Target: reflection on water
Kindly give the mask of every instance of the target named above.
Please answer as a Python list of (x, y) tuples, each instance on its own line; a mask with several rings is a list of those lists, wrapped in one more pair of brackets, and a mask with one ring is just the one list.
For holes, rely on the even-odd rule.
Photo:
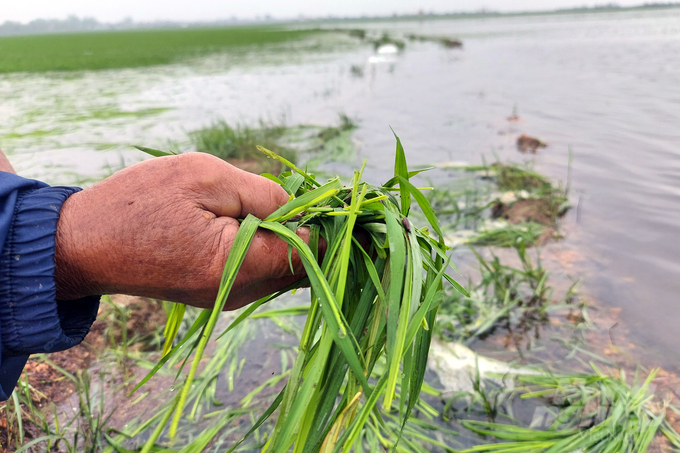
[[(534, 157), (538, 169), (565, 181), (569, 148), (573, 149), (572, 195), (578, 206), (564, 221), (568, 234), (564, 244), (588, 259), (586, 266), (573, 271), (584, 276), (586, 290), (605, 303), (624, 308), (621, 315), (639, 341), (651, 345), (667, 366), (679, 361), (673, 329), (680, 319), (680, 240), (680, 51), (680, 9), (648, 11), (418, 21), (345, 23), (341, 26), (388, 30), (394, 34), (444, 35), (463, 39), (465, 48), (448, 50), (429, 42), (409, 42), (404, 53), (376, 56), (371, 46), (344, 43), (334, 50), (309, 51), (303, 59), (298, 52), (274, 52), (276, 62), (263, 54), (214, 56), (184, 65), (75, 74), (0, 76), (0, 146), (10, 153), (20, 173), (58, 183), (77, 183), (75, 174), (101, 176), (105, 164), (114, 167), (143, 158), (123, 144), (188, 148), (187, 132), (223, 118), (233, 123), (254, 123), (260, 119), (298, 123), (333, 124), (340, 111), (360, 120), (355, 137), (360, 146), (359, 159), (368, 158), (367, 179), (384, 180), (390, 175), (393, 147), (390, 125), (400, 134), (414, 166), (446, 161), (480, 161), (481, 155), (522, 160), (515, 147), (515, 138), (524, 133), (544, 139), (550, 145)], [(431, 173), (434, 182), (444, 183), (449, 173)], [(506, 121), (516, 107), (520, 121)]]

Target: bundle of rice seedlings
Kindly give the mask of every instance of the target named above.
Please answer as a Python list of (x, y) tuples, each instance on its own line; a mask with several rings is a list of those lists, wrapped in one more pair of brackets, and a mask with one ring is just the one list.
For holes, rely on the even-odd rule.
[[(181, 341), (170, 349), (184, 312), (180, 304), (168, 319), (166, 355), (137, 388), (145, 382), (174, 354), (184, 350), (187, 358), (195, 350), (188, 375), (179, 392), (142, 451), (149, 452), (169, 422), (169, 437), (174, 438), (199, 364), (255, 232), (259, 228), (273, 231), (299, 253), (308, 277), (296, 286), (308, 284), (311, 303), (298, 350), (287, 384), (242, 440), (228, 451), (233, 450), (278, 410), (276, 425), (263, 450), (270, 452), (313, 452), (348, 451), (360, 441), (362, 430), (369, 418), (383, 417), (377, 407), (389, 412), (397, 399), (402, 430), (418, 399), (423, 382), (434, 324), (445, 278), (459, 291), (468, 293), (446, 273), (449, 263), (440, 226), (427, 198), (409, 180), (420, 171), (409, 172), (401, 142), (397, 136), (394, 177), (378, 187), (362, 181), (363, 168), (354, 174), (351, 184), (343, 186), (338, 178), (322, 183), (284, 158), (264, 148), (259, 150), (291, 169), (279, 176), (263, 175), (281, 185), (290, 195), (290, 201), (263, 220), (249, 215), (243, 220), (227, 259), (214, 309), (203, 312)], [(229, 332), (262, 305), (283, 293), (279, 291), (248, 306), (224, 331)], [(429, 225), (418, 229), (408, 218), (412, 200), (417, 203)], [(310, 227), (308, 246), (295, 233), (300, 226)], [(376, 363), (380, 358), (387, 365), (379, 373), (373, 373)], [(200, 331), (200, 336), (191, 349), (182, 347)], [(320, 237), (327, 243), (325, 256), (319, 257)], [(370, 246), (361, 246), (357, 233), (369, 238)], [(430, 228), (438, 237), (430, 236)]]

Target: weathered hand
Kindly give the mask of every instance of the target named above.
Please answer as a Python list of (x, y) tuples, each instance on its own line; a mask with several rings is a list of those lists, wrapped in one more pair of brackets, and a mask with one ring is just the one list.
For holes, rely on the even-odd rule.
[[(262, 219), (288, 201), (288, 195), (281, 187), (265, 178), (241, 170), (208, 154), (192, 153), (148, 160), (121, 171), (93, 186), (69, 197), (63, 206), (57, 230), (56, 251), (56, 268), (57, 298), (73, 299), (96, 294), (121, 293), (182, 302), (201, 307), (211, 307), (215, 299), (226, 258), (239, 227), (238, 220), (250, 213)], [(291, 284), (304, 276), (304, 270), (297, 253), (293, 254), (294, 276), (289, 269), (287, 244), (271, 232), (259, 230), (251, 244), (226, 305), (226, 309), (235, 309)], [(306, 240), (307, 231), (301, 229), (297, 233)]]

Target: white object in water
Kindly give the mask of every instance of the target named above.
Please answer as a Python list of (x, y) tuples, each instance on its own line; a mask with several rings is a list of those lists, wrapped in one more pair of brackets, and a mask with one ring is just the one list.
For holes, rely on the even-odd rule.
[(392, 44), (385, 44), (378, 47), (377, 52), (380, 55), (391, 54), (395, 54), (399, 52), (399, 48), (396, 45)]
[(479, 370), (480, 379), (493, 381), (498, 385), (513, 389), (513, 379), (505, 379), (519, 374), (532, 374), (537, 375), (544, 374), (537, 371), (525, 368), (513, 367), (503, 362), (481, 356), (460, 343), (451, 343), (433, 339), (431, 345), (428, 360), (428, 367), (437, 374), (442, 385), (444, 394), (449, 395), (461, 392), (473, 393), (477, 370)]
[(437, 167), (444, 169), (463, 169), (471, 165), (469, 162), (465, 161), (446, 161), (444, 162), (440, 162), (433, 165)]

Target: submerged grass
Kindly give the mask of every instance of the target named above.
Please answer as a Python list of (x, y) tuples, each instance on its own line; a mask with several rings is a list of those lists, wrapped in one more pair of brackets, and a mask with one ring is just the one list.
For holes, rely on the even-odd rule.
[[(278, 176), (267, 175), (290, 193), (291, 201), (262, 221), (250, 216), (243, 221), (228, 257), (215, 308), (203, 312), (181, 342), (171, 350), (137, 388), (145, 382), (195, 334), (202, 332), (194, 346), (181, 351), (185, 359), (195, 349), (189, 374), (143, 449), (143, 453), (151, 451), (168, 423), (170, 438), (175, 437), (189, 397), (194, 388), (198, 367), (249, 244), (258, 227), (271, 230), (298, 252), (305, 267), (311, 288), (310, 306), (295, 360), (285, 387), (243, 440), (258, 429), (277, 410), (276, 427), (263, 449), (275, 452), (349, 451), (361, 443), (366, 428), (371, 420), (386, 426), (378, 407), (389, 412), (397, 403), (399, 413), (397, 427), (391, 434), (396, 445), (419, 398), (425, 373), (428, 353), (448, 260), (441, 230), (433, 211), (424, 195), (410, 183), (403, 147), (397, 137), (395, 177), (380, 187), (361, 182), (362, 171), (356, 172), (350, 186), (343, 186), (337, 178), (323, 184), (284, 158), (264, 148), (259, 148), (267, 155), (292, 169)], [(418, 228), (407, 220), (413, 198), (439, 239), (431, 237), (428, 228)], [(278, 293), (254, 302), (224, 332), (232, 330), (264, 303), (276, 297)], [(300, 226), (310, 227), (310, 245), (305, 244), (294, 232)], [(355, 235), (360, 231), (370, 239), (371, 246), (365, 251)], [(319, 265), (318, 244), (321, 237), (327, 242), (327, 250)], [(384, 367), (373, 383), (368, 382), (380, 360), (384, 360)], [(446, 277), (459, 291), (466, 292), (452, 278)]]
[(171, 108), (160, 108), (149, 108), (131, 111), (124, 111), (117, 108), (106, 108), (94, 110), (87, 115), (76, 116), (70, 121), (101, 120), (108, 120), (118, 118), (139, 118), (158, 115), (167, 111)]
[(0, 37), (0, 47), (2, 51), (0, 62), (0, 73), (89, 70), (140, 67), (173, 63), (181, 59), (242, 48), (302, 39), (316, 32), (311, 30), (289, 30), (272, 26), (233, 26), (235, 27), (118, 31)]
[(617, 452), (646, 452), (657, 435), (663, 434), (670, 444), (676, 448), (680, 446), (680, 437), (666, 420), (666, 412), (669, 407), (669, 400), (658, 401), (651, 389), (651, 385), (659, 370), (652, 370), (643, 381), (637, 372), (632, 384), (626, 383), (626, 374), (622, 370), (618, 378), (607, 375), (591, 363), (593, 373), (562, 375), (521, 375), (516, 378), (519, 388), (501, 391), (507, 394), (517, 395), (524, 400), (536, 400), (539, 404), (531, 424), (523, 426), (517, 422), (510, 424), (471, 420), (462, 421), (463, 427), (483, 436), (491, 436), (500, 442), (476, 446), (463, 452), (535, 452), (550, 453), (573, 452), (594, 453)]
[[(670, 403), (672, 397), (655, 391), (654, 382), (659, 370), (653, 370), (643, 379), (638, 368), (631, 384), (621, 368), (611, 374), (604, 373), (593, 362), (587, 363), (578, 358), (588, 369), (581, 373), (558, 373), (546, 371), (553, 366), (522, 368), (502, 367), (481, 376), (480, 363), (489, 360), (476, 355), (476, 375), (470, 376), (472, 386), (470, 391), (459, 390), (446, 402), (443, 412), (444, 420), (457, 419), (462, 427), (479, 436), (472, 440), (473, 447), (457, 450), (463, 453), (484, 452), (503, 453), (518, 452), (541, 453), (587, 453), (677, 451), (680, 446), (680, 436), (666, 417), (668, 409), (678, 412)], [(552, 301), (553, 289), (548, 282), (548, 273), (538, 260), (534, 265), (522, 245), (517, 248), (520, 265), (515, 267), (502, 264), (497, 256), (486, 259), (473, 249), (479, 263), (481, 278), (478, 284), (468, 286), (469, 297), (457, 294), (445, 298), (440, 307), (436, 328), (438, 333), (450, 341), (468, 343), (478, 338), (483, 339), (498, 330), (505, 330), (505, 346), (516, 347), (520, 353), (520, 343), (527, 340), (527, 349), (538, 336), (551, 311), (576, 308), (571, 301), (575, 292), (576, 283), (570, 287), (561, 301)], [(588, 356), (602, 362), (613, 364), (591, 352), (582, 350)], [(468, 437), (463, 429), (459, 434)]]
[[(280, 162), (268, 158), (256, 149), (258, 145), (262, 145), (289, 160), (296, 161), (297, 154), (294, 149), (281, 145), (281, 138), (287, 131), (286, 126), (271, 126), (261, 123), (259, 129), (246, 126), (232, 126), (222, 120), (208, 127), (192, 132), (190, 136), (197, 151), (208, 153), (241, 167), (246, 167), (250, 166), (260, 171), (257, 172), (278, 173), (282, 168)], [(244, 168), (251, 171), (251, 168)]]
[(387, 45), (393, 45), (397, 47), (400, 51), (404, 49), (406, 45), (404, 41), (399, 39), (394, 38), (386, 32), (379, 37), (375, 39), (371, 40), (375, 50), (376, 50), (382, 46)]
[(466, 244), (502, 247), (515, 247), (521, 243), (527, 245), (540, 245), (552, 237), (558, 237), (558, 219), (570, 208), (567, 191), (556, 185), (543, 176), (526, 167), (498, 162), (491, 165), (461, 167), (465, 170), (476, 173), (476, 177), (471, 180), (461, 180), (465, 183), (461, 189), (438, 187), (428, 193), (428, 197), (441, 220), (453, 245)]
[(505, 222), (499, 224), (496, 222), (486, 225), (467, 241), (468, 244), (482, 246), (505, 247), (513, 247), (521, 245), (535, 245), (544, 232), (544, 226), (535, 222), (529, 221), (516, 224)]
[(209, 126), (189, 133), (195, 150), (212, 154), (250, 172), (278, 174), (286, 167), (278, 160), (270, 158), (256, 148), (261, 146), (272, 151), (290, 162), (297, 162), (299, 156), (303, 156), (306, 168), (315, 168), (321, 164), (341, 160), (350, 160), (354, 155), (354, 148), (351, 143), (350, 135), (357, 126), (355, 121), (341, 112), (338, 116), (338, 124), (333, 126), (300, 125), (289, 127), (281, 124), (273, 125), (261, 121), (258, 127), (241, 126), (233, 126), (221, 120)]
[(550, 311), (566, 307), (574, 295), (576, 284), (575, 282), (557, 304), (552, 300), (553, 290), (548, 281), (549, 273), (542, 265), (540, 257), (534, 262), (529, 255), (525, 244), (521, 243), (514, 247), (519, 261), (518, 267), (502, 263), (498, 256), (492, 254), (488, 260), (472, 247), (470, 249), (477, 259), (481, 276), (476, 284), (469, 283), (467, 288), (468, 296), (454, 291), (446, 297), (440, 306), (437, 332), (443, 337), (451, 341), (469, 343), (477, 338), (485, 338), (498, 329), (505, 331), (505, 344), (515, 346), (519, 351), (521, 342), (526, 341), (529, 345), (538, 334), (541, 326), (547, 323)]
[(429, 42), (433, 42), (438, 43), (444, 47), (450, 49), (458, 48), (457, 49), (462, 48), (463, 44), (459, 39), (441, 36), (431, 36), (412, 34), (408, 34), (407, 38), (412, 41)]

